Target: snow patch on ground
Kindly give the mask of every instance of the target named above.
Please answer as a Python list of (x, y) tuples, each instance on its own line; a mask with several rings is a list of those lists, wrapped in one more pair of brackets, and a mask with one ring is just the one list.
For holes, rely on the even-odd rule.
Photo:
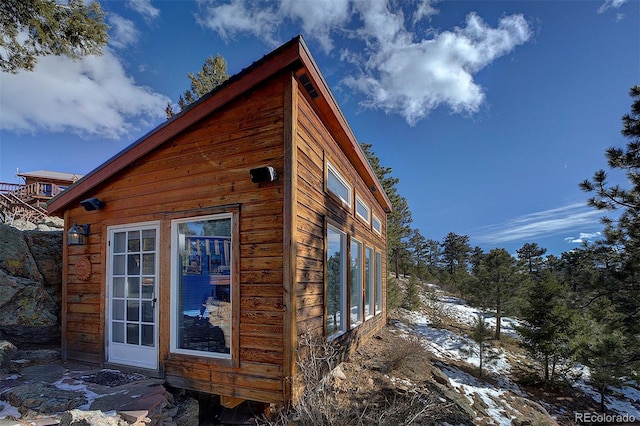
[[(482, 370), (497, 380), (498, 388), (471, 375), (451, 365), (440, 365), (441, 370), (449, 377), (451, 385), (472, 402), (479, 397), (487, 407), (486, 411), (498, 425), (512, 425), (512, 420), (507, 413), (518, 410), (508, 410), (508, 404), (504, 399), (504, 392), (508, 390), (516, 395), (525, 396), (523, 392), (510, 379), (511, 365), (507, 354), (493, 347), (492, 353), (486, 357)], [(468, 337), (436, 326), (438, 318), (431, 318), (426, 314), (419, 312), (411, 312), (407, 315), (412, 327), (400, 326), (407, 334), (412, 333), (423, 338), (421, 343), (439, 359), (445, 363), (452, 361), (465, 363), (479, 369), (478, 344)], [(472, 327), (477, 320), (478, 315), (482, 315), (489, 326), (495, 329), (496, 321), (495, 312), (485, 311), (469, 306), (463, 299), (446, 295), (435, 285), (430, 285), (430, 296), (425, 298), (425, 302), (439, 315), (443, 315), (463, 327)], [(606, 398), (607, 409), (612, 412), (640, 419), (640, 385), (630, 382), (629, 386), (609, 389), (609, 394)], [(574, 371), (575, 376), (580, 378), (575, 381), (574, 388), (599, 402), (599, 392), (589, 384), (589, 370), (582, 366), (575, 366)], [(520, 339), (517, 328), (523, 323), (516, 318), (501, 317), (501, 334)], [(570, 413), (574, 411), (572, 407), (561, 407), (559, 412)]]

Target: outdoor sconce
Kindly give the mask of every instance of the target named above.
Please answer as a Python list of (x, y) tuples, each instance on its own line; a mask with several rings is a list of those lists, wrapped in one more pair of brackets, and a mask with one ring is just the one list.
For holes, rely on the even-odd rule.
[(262, 167), (256, 168), (250, 170), (251, 179), (253, 183), (272, 182), (278, 179), (278, 174), (274, 167), (270, 166), (266, 166)]
[(100, 209), (106, 205), (106, 203), (102, 201), (97, 198), (90, 198), (80, 202), (81, 206), (87, 211), (91, 211)]
[(87, 237), (89, 236), (90, 228), (90, 224), (82, 225), (78, 225), (75, 220), (73, 225), (67, 232), (67, 245), (84, 245)]

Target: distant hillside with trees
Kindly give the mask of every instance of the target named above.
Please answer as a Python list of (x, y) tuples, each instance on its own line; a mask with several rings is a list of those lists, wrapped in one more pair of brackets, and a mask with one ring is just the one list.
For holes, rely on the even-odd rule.
[[(412, 216), (408, 201), (397, 192), (398, 179), (393, 177), (391, 168), (383, 167), (368, 143), (361, 146), (395, 208), (388, 218), (387, 242), (389, 271), (397, 277), (406, 276), (428, 282), (435, 282), (459, 294), (473, 305), (494, 310), (497, 318), (494, 339), (500, 339), (500, 318), (504, 315), (517, 316), (528, 324), (519, 330), (528, 351), (545, 366), (543, 381), (548, 382), (555, 380), (559, 365), (570, 359), (590, 368), (593, 383), (600, 389), (604, 410), (604, 396), (609, 388), (630, 380), (639, 382), (640, 362), (640, 85), (629, 90), (633, 101), (630, 113), (623, 115), (622, 135), (629, 140), (625, 148), (612, 147), (605, 152), (608, 168), (626, 173), (627, 185), (609, 183), (606, 170), (598, 170), (592, 178), (580, 183), (580, 187), (592, 196), (585, 202), (599, 210), (619, 213), (617, 220), (603, 219), (605, 239), (563, 253), (559, 256), (545, 255), (547, 250), (534, 242), (525, 243), (513, 256), (503, 249), (497, 248), (486, 253), (481, 248), (470, 246), (470, 236), (449, 233), (440, 241), (424, 238), (419, 229), (411, 228)], [(398, 289), (390, 279), (388, 300), (391, 305), (413, 306), (415, 302), (410, 294), (398, 297)]]

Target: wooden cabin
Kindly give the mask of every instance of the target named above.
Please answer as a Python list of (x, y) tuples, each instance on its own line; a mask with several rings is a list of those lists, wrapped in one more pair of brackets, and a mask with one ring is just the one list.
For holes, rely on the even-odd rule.
[(76, 174), (44, 170), (16, 173), (16, 176), (23, 178), (25, 183), (14, 183), (0, 182), (0, 223), (10, 223), (16, 220), (38, 221), (46, 218), (47, 213), (45, 209), (46, 203), (82, 177)]
[(15, 175), (24, 179), (24, 183), (15, 192), (31, 204), (39, 205), (46, 202), (62, 192), (68, 187), (83, 177), (77, 174), (44, 170), (39, 170), (30, 172), (19, 172)]
[(63, 273), (63, 357), (104, 366), (133, 367), (164, 378), (172, 386), (220, 395), (224, 406), (232, 406), (243, 400), (285, 404), (293, 398), (291, 380), (295, 377), (298, 337), (308, 333), (351, 348), (380, 329), (386, 323), (386, 215), (392, 207), (302, 38), (298, 36), (237, 74), (180, 114), (165, 122), (87, 175), (49, 203), (49, 213), (64, 216), (66, 227)]

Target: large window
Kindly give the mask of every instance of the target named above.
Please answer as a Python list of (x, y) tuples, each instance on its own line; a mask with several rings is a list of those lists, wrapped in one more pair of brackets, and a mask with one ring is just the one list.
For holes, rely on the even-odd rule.
[(382, 291), (382, 255), (380, 252), (376, 252), (375, 269), (375, 285), (376, 289), (375, 306), (375, 314), (382, 312), (382, 296), (383, 298)]
[(222, 214), (218, 215), (172, 221), (172, 241), (174, 281), (172, 285), (172, 330), (171, 349), (176, 352), (227, 358), (231, 357), (232, 315), (232, 278), (233, 251), (232, 214)]
[(330, 226), (327, 226), (327, 233), (326, 270), (327, 276), (327, 311), (326, 324), (327, 336), (331, 336), (344, 331), (346, 327), (346, 318), (345, 314), (346, 302), (346, 236), (347, 235)]
[(374, 279), (373, 274), (374, 270), (373, 261), (373, 249), (370, 247), (366, 247), (365, 254), (365, 317), (368, 318), (374, 315)]
[(362, 243), (354, 239), (351, 239), (350, 283), (350, 323), (352, 328), (358, 325), (362, 322), (362, 269)]
[(340, 198), (348, 207), (352, 207), (352, 188), (348, 183), (331, 163), (327, 162), (327, 187), (329, 191), (330, 191)]

